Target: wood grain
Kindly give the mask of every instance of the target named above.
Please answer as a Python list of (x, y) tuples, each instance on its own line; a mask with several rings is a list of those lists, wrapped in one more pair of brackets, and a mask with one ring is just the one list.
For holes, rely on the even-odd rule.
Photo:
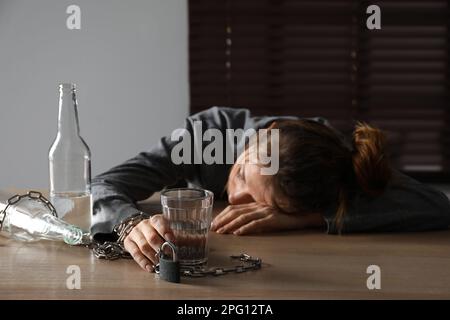
[[(229, 255), (245, 252), (262, 258), (264, 263), (261, 270), (245, 273), (195, 279), (183, 278), (181, 284), (168, 283), (159, 279), (157, 275), (144, 272), (131, 260), (105, 261), (96, 259), (88, 249), (80, 247), (71, 247), (62, 243), (43, 241), (36, 243), (21, 243), (0, 237), (0, 299), (244, 299), (332, 299), (336, 298), (383, 299), (387, 298), (400, 299), (450, 299), (450, 231), (422, 233), (396, 234), (372, 234), (339, 236), (329, 235), (316, 231), (299, 231), (242, 237), (210, 233), (210, 265), (230, 264)], [(381, 267), (381, 290), (368, 290), (366, 284), (367, 277), (366, 268), (373, 263)], [(67, 268), (71, 265), (78, 265), (81, 270), (81, 290), (66, 289)], [(155, 197), (143, 206), (148, 210), (157, 210)], [(217, 205), (216, 211), (223, 207), (222, 203)]]

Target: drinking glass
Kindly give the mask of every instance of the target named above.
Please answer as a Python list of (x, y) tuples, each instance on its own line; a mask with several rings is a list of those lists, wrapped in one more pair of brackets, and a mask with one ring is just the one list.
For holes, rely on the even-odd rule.
[(206, 264), (208, 259), (208, 233), (212, 218), (212, 211), (214, 198), (212, 192), (207, 190), (191, 188), (179, 188), (175, 189), (167, 189), (161, 193), (161, 201), (164, 218), (168, 220), (175, 237), (175, 244), (178, 248), (177, 255), (180, 265), (188, 266), (201, 265)]

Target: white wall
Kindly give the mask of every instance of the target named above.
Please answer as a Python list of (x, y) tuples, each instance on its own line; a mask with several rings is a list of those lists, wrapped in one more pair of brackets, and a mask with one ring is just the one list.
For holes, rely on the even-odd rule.
[[(188, 112), (188, 40), (187, 0), (36, 0), (0, 0), (0, 189), (8, 187), (30, 188), (48, 188), (48, 150), (56, 134), (58, 106), (58, 82), (73, 82), (77, 84), (81, 133), (91, 149), (93, 159), (91, 172), (95, 175), (153, 145), (160, 136), (167, 134), (180, 125)], [(81, 7), (81, 30), (68, 30), (66, 26), (66, 9), (71, 3)]]

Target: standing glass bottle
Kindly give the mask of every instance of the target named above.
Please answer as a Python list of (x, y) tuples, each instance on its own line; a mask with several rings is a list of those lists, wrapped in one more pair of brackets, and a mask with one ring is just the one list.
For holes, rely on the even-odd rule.
[(92, 211), (91, 182), (91, 154), (87, 145), (80, 135), (76, 95), (76, 89), (74, 84), (59, 84), (59, 90), (60, 94), (59, 103), (58, 132), (55, 140), (49, 151), (50, 193), (50, 199), (52, 203), (57, 211), (59, 217), (86, 230), (90, 227)]

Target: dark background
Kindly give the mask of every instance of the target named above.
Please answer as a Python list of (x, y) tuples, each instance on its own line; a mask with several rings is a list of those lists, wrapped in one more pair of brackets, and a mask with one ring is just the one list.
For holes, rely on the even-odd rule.
[[(349, 134), (357, 121), (364, 121), (384, 129), (388, 135), (392, 160), (395, 166), (423, 181), (449, 182), (450, 172), (449, 43), (450, 0), (391, 0), (387, 1), (323, 0), (189, 0), (189, 65), (191, 113), (216, 105), (248, 108), (256, 115), (274, 115), (321, 116), (329, 119), (332, 125)], [(370, 30), (366, 27), (367, 7), (376, 3), (381, 9), (381, 30)]]

